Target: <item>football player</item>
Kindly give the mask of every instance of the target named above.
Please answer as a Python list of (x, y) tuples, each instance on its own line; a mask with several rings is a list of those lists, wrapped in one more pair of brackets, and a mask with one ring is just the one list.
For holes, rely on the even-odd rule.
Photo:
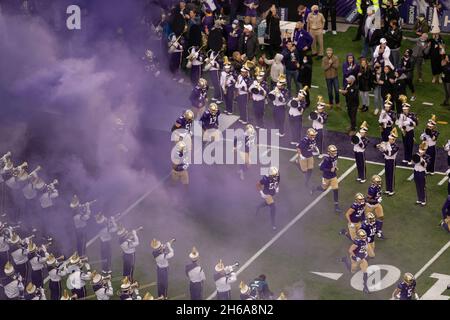
[(243, 136), (234, 138), (234, 150), (238, 152), (243, 162), (240, 166), (239, 174), (242, 181), (245, 177), (244, 174), (248, 169), (250, 165), (250, 149), (255, 146), (256, 136), (256, 131), (253, 125), (249, 124), (245, 126), (245, 131)]
[(415, 290), (416, 290), (416, 281), (414, 276), (410, 273), (405, 273), (402, 280), (394, 291), (391, 297), (395, 300), (419, 300), (419, 297)]
[(324, 156), (320, 165), (320, 169), (322, 172), (322, 184), (316, 188), (311, 190), (311, 194), (312, 196), (316, 190), (322, 192), (326, 190), (330, 187), (333, 191), (334, 204), (335, 212), (338, 213), (343, 212), (339, 206), (339, 188), (337, 176), (338, 166), (337, 168), (338, 155), (337, 148), (333, 145), (328, 145), (328, 153)]
[(299, 158), (299, 163), (300, 169), (305, 175), (305, 186), (308, 187), (310, 179), (312, 175), (312, 171), (314, 167), (314, 159), (313, 157), (314, 153), (318, 154), (318, 149), (316, 145), (316, 140), (317, 132), (313, 128), (307, 129), (307, 135), (301, 139), (297, 146), (297, 150)]
[(276, 210), (275, 203), (273, 198), (279, 191), (280, 176), (279, 171), (277, 167), (271, 167), (269, 170), (269, 175), (263, 176), (261, 180), (257, 184), (257, 190), (260, 192), (261, 196), (264, 200), (264, 202), (258, 206), (256, 213), (257, 215), (259, 212), (259, 210), (269, 205), (272, 227), (275, 232), (276, 228), (275, 220)]
[(447, 232), (450, 232), (450, 195), (448, 195), (446, 201), (443, 206), (442, 209), (442, 219), (440, 223), (440, 226), (444, 228)]
[(439, 134), (436, 128), (436, 116), (432, 115), (431, 119), (428, 120), (426, 129), (424, 131), (420, 136), (421, 140), (426, 142), (428, 147), (425, 153), (430, 156), (430, 160), (427, 164), (426, 170), (427, 174), (434, 175), (435, 170), (436, 152), (436, 142), (438, 138)]
[(369, 139), (366, 137), (368, 130), (368, 126), (366, 120), (361, 124), (359, 132), (356, 135), (352, 136), (351, 141), (354, 146), (353, 149), (355, 157), (355, 161), (357, 166), (358, 176), (356, 180), (362, 183), (366, 183), (366, 174), (365, 151), (369, 143)]
[(219, 122), (220, 111), (216, 103), (211, 103), (207, 111), (205, 111), (201, 117), (200, 121), (202, 125), (203, 133), (203, 141), (208, 142), (213, 141), (217, 141), (220, 139)]
[(384, 237), (382, 230), (383, 223), (384, 217), (383, 207), (381, 206), (382, 198), (381, 196), (382, 192), (381, 186), (383, 181), (379, 175), (373, 175), (372, 178), (372, 184), (369, 186), (367, 195), (366, 216), (368, 212), (374, 212), (376, 217), (377, 221), (376, 220), (378, 230), (377, 235), (379, 238), (383, 239)]
[(344, 229), (341, 230), (340, 234), (342, 234), (349, 238), (353, 242), (356, 236), (356, 231), (360, 229), (361, 224), (364, 220), (365, 216), (365, 196), (361, 193), (357, 193), (355, 196), (355, 200), (351, 206), (347, 211), (345, 215), (348, 223), (348, 232)]
[(353, 243), (350, 247), (348, 251), (351, 261), (351, 265), (349, 262), (347, 257), (343, 257), (341, 260), (352, 273), (355, 273), (358, 267), (363, 271), (363, 293), (370, 293), (368, 286), (368, 275), (367, 271), (368, 267), (367, 256), (367, 246), (368, 248), (367, 239), (367, 234), (363, 229), (359, 229), (356, 234), (357, 235)]
[(175, 132), (175, 141), (184, 141), (187, 145), (190, 150), (191, 145), (192, 127), (193, 122), (194, 118), (194, 114), (192, 110), (188, 109), (188, 110), (184, 111), (182, 115), (177, 119), (171, 130), (173, 132)]
[(362, 229), (366, 232), (367, 236), (368, 244), (368, 256), (371, 258), (375, 257), (375, 237), (377, 233), (377, 229), (376, 218), (373, 212), (369, 212), (366, 217), (366, 220), (364, 220), (361, 226), (361, 230)]
[(189, 177), (187, 169), (188, 169), (189, 165), (188, 151), (187, 146), (184, 142), (181, 141), (176, 144), (175, 149), (175, 153), (172, 157), (172, 171), (171, 175), (174, 182), (180, 181), (183, 185), (187, 186), (189, 183)]
[(200, 78), (198, 81), (198, 83), (193, 89), (190, 96), (190, 101), (193, 107), (194, 115), (195, 113), (195, 118), (197, 119), (202, 115), (205, 110), (205, 107), (208, 100), (207, 95), (209, 87), (208, 86), (207, 80)]

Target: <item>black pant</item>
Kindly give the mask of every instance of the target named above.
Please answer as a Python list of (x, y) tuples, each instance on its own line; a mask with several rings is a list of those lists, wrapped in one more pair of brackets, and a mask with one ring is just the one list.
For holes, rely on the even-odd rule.
[(392, 129), (392, 127), (385, 127), (387, 128), (383, 128), (381, 134), (382, 141), (388, 141), (390, 133), (391, 133)]
[(201, 282), (195, 282), (195, 283), (190, 281), (190, 292), (191, 300), (203, 300), (203, 283)]
[(100, 247), (101, 252), (102, 266), (102, 270), (106, 272), (109, 271), (111, 271), (111, 262), (112, 258), (111, 247), (111, 241), (101, 241), (101, 249)]
[(201, 65), (192, 65), (191, 70), (191, 72), (190, 76), (192, 85), (195, 86), (197, 85), (199, 80), (201, 77), (201, 69), (202, 71)]
[(234, 91), (233, 86), (231, 86), (227, 88), (225, 95), (225, 103), (226, 111), (228, 111), (230, 113), (234, 112), (233, 111), (234, 93)]
[(325, 19), (325, 21), (324, 30), (328, 30), (328, 15), (330, 12), (332, 30), (335, 31), (337, 30), (336, 25), (336, 7), (334, 6), (324, 6), (322, 9), (322, 13)]
[(214, 88), (214, 98), (220, 101), (223, 101), (223, 97), (222, 90), (220, 85), (219, 70), (213, 70), (209, 72), (211, 82)]
[(324, 130), (322, 129), (316, 129), (317, 134), (316, 139), (316, 144), (319, 150), (319, 153), (322, 154), (323, 152), (323, 148), (324, 134)]
[(285, 120), (285, 116), (286, 114), (284, 105), (280, 106), (274, 106), (273, 113), (275, 125), (275, 128), (278, 129), (280, 134), (284, 134), (285, 132), (284, 126)]
[(123, 253), (123, 275), (124, 277), (128, 276), (131, 281), (133, 278), (134, 269), (135, 259), (135, 253), (133, 253), (129, 254)]
[(358, 106), (347, 106), (347, 110), (350, 121), (351, 130), (354, 131), (356, 130), (357, 114), (357, 112)]
[(9, 261), (9, 252), (7, 251), (3, 251), (5, 252), (0, 252), (0, 277), (1, 279), (4, 275), (4, 268), (5, 264)]
[(412, 158), (413, 151), (414, 145), (414, 130), (410, 130), (408, 133), (407, 131), (403, 137), (404, 153), (404, 160), (411, 162)]
[(427, 150), (426, 151), (426, 155), (427, 153), (430, 157), (430, 161), (428, 164), (426, 169), (428, 173), (434, 173), (435, 169), (436, 151), (436, 147), (434, 146), (429, 146)]
[(42, 270), (32, 270), (31, 273), (31, 281), (37, 288), (41, 287), (42, 289), (43, 285), (43, 275)]
[(363, 152), (354, 152), (355, 159), (358, 173), (358, 178), (362, 180), (366, 180), (366, 172), (365, 153)]
[(355, 39), (360, 39), (362, 35), (363, 37), (364, 31), (364, 26), (366, 18), (367, 17), (366, 10), (363, 10), (363, 14), (359, 14), (358, 17), (359, 21), (358, 22), (358, 26), (357, 33), (355, 37)]
[(291, 131), (292, 136), (291, 141), (294, 142), (298, 142), (302, 138), (301, 133), (302, 135), (302, 117), (301, 115), (297, 116), (293, 116), (289, 115), (289, 120)]
[(255, 118), (256, 126), (262, 128), (264, 127), (264, 121), (263, 116), (264, 118), (264, 112), (265, 100), (257, 101), (253, 100), (253, 104), (254, 114)]
[(417, 197), (418, 201), (422, 202), (426, 202), (426, 177), (425, 172), (421, 171), (423, 172), (414, 171), (414, 179), (416, 187)]
[(21, 275), (23, 279), (24, 283), (28, 283), (28, 262), (21, 264), (14, 264), (15, 271)]
[(167, 297), (168, 291), (168, 267), (164, 268), (157, 267), (157, 281), (158, 297), (162, 296)]
[(245, 121), (243, 122), (248, 122), (247, 106), (248, 100), (248, 94), (244, 94), (242, 95), (238, 95), (236, 101), (237, 99), (237, 102), (239, 110), (240, 120)]
[(180, 67), (181, 62), (182, 52), (177, 52), (170, 54), (169, 65), (169, 69), (172, 74), (172, 75), (176, 75)]
[(51, 281), (50, 279), (49, 283), (50, 295), (50, 299), (53, 300), (60, 300), (62, 293), (61, 281)]
[(407, 78), (406, 80), (406, 84), (409, 89), (410, 89), (412, 94), (415, 94), (415, 88), (413, 82), (413, 78), (411, 77), (412, 78)]
[(87, 288), (83, 287), (79, 289), (73, 289), (71, 290), (72, 294), (76, 294), (77, 295), (77, 299), (80, 299), (86, 297), (86, 289)]
[(217, 292), (217, 299), (220, 300), (231, 300), (231, 291), (228, 291), (224, 292)]
[(393, 159), (386, 159), (385, 162), (386, 185), (386, 191), (390, 192), (394, 192), (395, 174), (395, 160)]
[(444, 103), (448, 104), (450, 97), (450, 83), (444, 82), (443, 83), (445, 94), (445, 98)]
[(75, 231), (76, 236), (77, 250), (77, 251), (80, 256), (84, 256), (85, 255), (86, 243), (86, 229), (84, 228), (77, 228)]

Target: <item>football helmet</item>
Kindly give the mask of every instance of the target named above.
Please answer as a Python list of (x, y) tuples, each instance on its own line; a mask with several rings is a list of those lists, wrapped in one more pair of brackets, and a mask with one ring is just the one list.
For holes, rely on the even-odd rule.
[(212, 115), (216, 115), (218, 113), (219, 109), (216, 103), (211, 103), (208, 109), (209, 111)]
[(205, 89), (207, 86), (207, 80), (203, 78), (200, 78), (198, 82), (198, 84), (201, 88)]
[(194, 119), (194, 115), (193, 111), (192, 111), (189, 109), (185, 111), (183, 115), (186, 120), (191, 121)]
[(274, 167), (270, 167), (269, 171), (269, 175), (270, 177), (274, 177), (279, 175), (279, 171), (277, 167), (273, 166)]
[(337, 155), (337, 147), (334, 145), (329, 145), (328, 148), (328, 154), (332, 157), (336, 157)]
[(374, 213), (373, 212), (369, 212), (366, 217), (367, 217), (367, 222), (368, 220), (369, 224), (373, 225), (376, 221), (376, 218)]
[(310, 138), (315, 138), (317, 134), (317, 131), (315, 129), (311, 128), (310, 127), (307, 131), (307, 136)]
[(248, 124), (245, 128), (245, 133), (247, 136), (251, 136), (255, 134), (255, 130), (253, 126), (254, 125)]
[(355, 201), (359, 204), (364, 204), (365, 202), (365, 198), (363, 194), (361, 193), (357, 193), (355, 196)]
[(382, 180), (380, 176), (379, 175), (375, 175), (373, 176), (372, 177), (372, 183), (373, 183), (379, 186), (382, 184)]
[(409, 285), (411, 285), (415, 279), (414, 275), (410, 273), (405, 273), (403, 277), (404, 282), (405, 282)]
[(365, 230), (361, 229), (360, 228), (357, 232), (357, 237), (362, 240), (365, 240), (367, 238), (367, 234)]

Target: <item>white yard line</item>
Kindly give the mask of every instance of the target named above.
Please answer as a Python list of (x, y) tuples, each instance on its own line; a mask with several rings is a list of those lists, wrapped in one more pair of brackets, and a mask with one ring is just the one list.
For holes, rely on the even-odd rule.
[(423, 102), (422, 104), (425, 105), (432, 106), (435, 104), (427, 102)]
[(447, 180), (448, 182), (448, 177), (447, 176), (443, 178), (442, 179), (438, 184), (439, 186), (443, 185)]
[(295, 162), (296, 161), (298, 157), (298, 153), (294, 155), (290, 160), (290, 162)]
[(450, 241), (448, 241), (430, 260), (415, 274), (415, 277), (416, 279), (422, 275), (430, 266), (432, 264), (450, 247)]
[(408, 181), (412, 181), (414, 178), (414, 174), (411, 174), (407, 179)]
[(385, 169), (382, 169), (378, 174), (380, 177), (384, 175), (385, 171)]
[(310, 88), (319, 89), (319, 86), (313, 85), (310, 86), (312, 87)]
[[(244, 271), (247, 268), (263, 253), (285, 233), (297, 222), (310, 210), (321, 200), (329, 193), (331, 189), (329, 188), (323, 192), (313, 201), (306, 207), (292, 220), (282, 229), (269, 241), (257, 252), (247, 261), (242, 265), (236, 273), (238, 275)], [(353, 164), (350, 168), (339, 177), (338, 181), (340, 182), (346, 178), (356, 167), (356, 164)], [(210, 300), (216, 296), (216, 292), (213, 292), (206, 300)]]

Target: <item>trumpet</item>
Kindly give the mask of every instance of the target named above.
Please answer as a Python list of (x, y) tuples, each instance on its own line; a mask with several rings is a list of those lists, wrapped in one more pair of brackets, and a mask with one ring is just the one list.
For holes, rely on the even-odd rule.
[(207, 57), (205, 60), (206, 65), (205, 63), (204, 71), (209, 71), (216, 60), (220, 55), (222, 51), (221, 49), (217, 54), (218, 55), (213, 56), (213, 58), (210, 58), (210, 57), (213, 52), (212, 50), (209, 50), (207, 54), (208, 59)]
[(388, 142), (384, 141), (376, 145), (376, 148), (381, 151), (384, 152), (382, 151), (386, 151)]
[(187, 61), (188, 60), (186, 67), (189, 69), (192, 67), (192, 63), (198, 56), (200, 52), (205, 46), (206, 45), (204, 45), (200, 47), (198, 51), (195, 50), (195, 47), (193, 47), (189, 48), (188, 52), (190, 52), (187, 58), (186, 56)]
[(0, 159), (0, 161), (5, 162), (6, 162), (7, 159), (11, 157), (11, 153), (9, 150), (7, 153), (3, 155)]
[(55, 179), (51, 182), (53, 183), (47, 184), (46, 185), (48, 192), (54, 191), (56, 189), (55, 186), (60, 182), (56, 179)]
[(35, 170), (34, 170), (27, 175), (30, 177), (38, 177), (36, 176), (38, 172), (42, 169), (41, 166), (38, 165)]
[(177, 47), (176, 43), (177, 44), (183, 35), (185, 33), (183, 32), (179, 37), (174, 40), (176, 41), (169, 41), (169, 45), (168, 52), (170, 54), (174, 53), (177, 48)]
[(22, 174), (23, 174), (23, 173), (28, 166), (28, 164), (29, 163), (25, 162), (20, 165), (12, 169), (12, 172), (15, 177), (17, 177)]
[(280, 97), (281, 93), (281, 92), (278, 87), (275, 87), (275, 89), (271, 91), (268, 95), (268, 96), (271, 101), (275, 101), (276, 99)]
[(229, 274), (236, 271), (239, 268), (240, 264), (239, 262), (236, 262), (232, 265), (226, 266), (224, 269), (227, 275), (228, 274)]

